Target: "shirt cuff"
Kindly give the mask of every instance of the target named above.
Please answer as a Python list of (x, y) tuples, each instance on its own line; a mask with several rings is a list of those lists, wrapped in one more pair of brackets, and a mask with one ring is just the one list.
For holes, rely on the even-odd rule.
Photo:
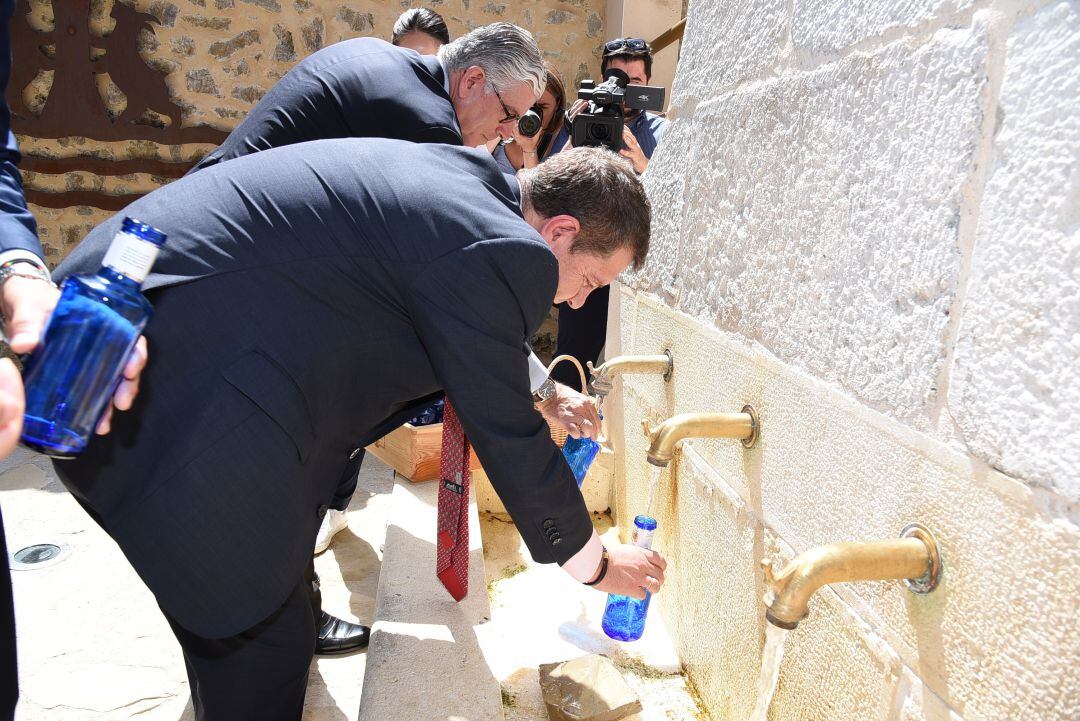
[(48, 268), (44, 261), (37, 255), (27, 250), (21, 249), (11, 249), (0, 252), (0, 265), (11, 261), (20, 260), (25, 260), (33, 263), (43, 270), (51, 278)]
[(562, 566), (563, 570), (580, 583), (588, 582), (596, 576), (601, 560), (603, 552), (603, 543), (594, 529), (590, 539), (581, 550), (565, 562)]
[(530, 390), (535, 393), (549, 376), (547, 368), (534, 353), (530, 352), (528, 361), (529, 365)]

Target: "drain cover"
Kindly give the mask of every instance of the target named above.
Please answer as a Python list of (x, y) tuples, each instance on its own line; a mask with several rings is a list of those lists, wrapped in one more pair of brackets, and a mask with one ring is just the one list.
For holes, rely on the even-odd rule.
[(72, 548), (67, 544), (42, 543), (23, 548), (15, 552), (12, 556), (10, 566), (12, 570), (35, 570), (51, 566), (61, 562), (71, 554)]

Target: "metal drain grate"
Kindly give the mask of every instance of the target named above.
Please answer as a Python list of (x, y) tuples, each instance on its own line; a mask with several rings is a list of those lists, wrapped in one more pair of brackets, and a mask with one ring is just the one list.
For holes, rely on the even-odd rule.
[(65, 560), (72, 552), (71, 546), (67, 544), (42, 543), (26, 547), (17, 551), (12, 555), (10, 566), (12, 570), (35, 570), (52, 566)]

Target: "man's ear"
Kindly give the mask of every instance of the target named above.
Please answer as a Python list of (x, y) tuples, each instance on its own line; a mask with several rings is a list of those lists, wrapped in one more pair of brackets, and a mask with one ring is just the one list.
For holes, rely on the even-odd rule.
[(476, 66), (470, 66), (463, 71), (458, 83), (457, 92), (460, 97), (473, 97), (483, 93), (485, 89), (486, 79), (486, 74), (483, 68)]
[(569, 253), (580, 231), (580, 222), (574, 217), (566, 214), (554, 216), (546, 221), (541, 233), (548, 241), (556, 255), (561, 255), (565, 253)]

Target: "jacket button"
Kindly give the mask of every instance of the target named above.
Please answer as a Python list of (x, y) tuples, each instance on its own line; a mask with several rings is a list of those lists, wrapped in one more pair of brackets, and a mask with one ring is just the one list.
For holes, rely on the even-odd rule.
[(542, 528), (546, 530), (550, 528), (555, 525), (555, 523), (552, 518), (551, 520), (550, 518), (544, 521), (542, 525)]
[(317, 516), (321, 519), (325, 517), (327, 513), (329, 508), (327, 505), (323, 504), (318, 507), (317, 512)]
[(353, 449), (349, 455), (349, 460), (353, 459), (359, 454), (361, 449), (359, 448), (355, 448), (357, 449)]
[(551, 542), (552, 545), (557, 545), (561, 543), (561, 537), (555, 537)]

